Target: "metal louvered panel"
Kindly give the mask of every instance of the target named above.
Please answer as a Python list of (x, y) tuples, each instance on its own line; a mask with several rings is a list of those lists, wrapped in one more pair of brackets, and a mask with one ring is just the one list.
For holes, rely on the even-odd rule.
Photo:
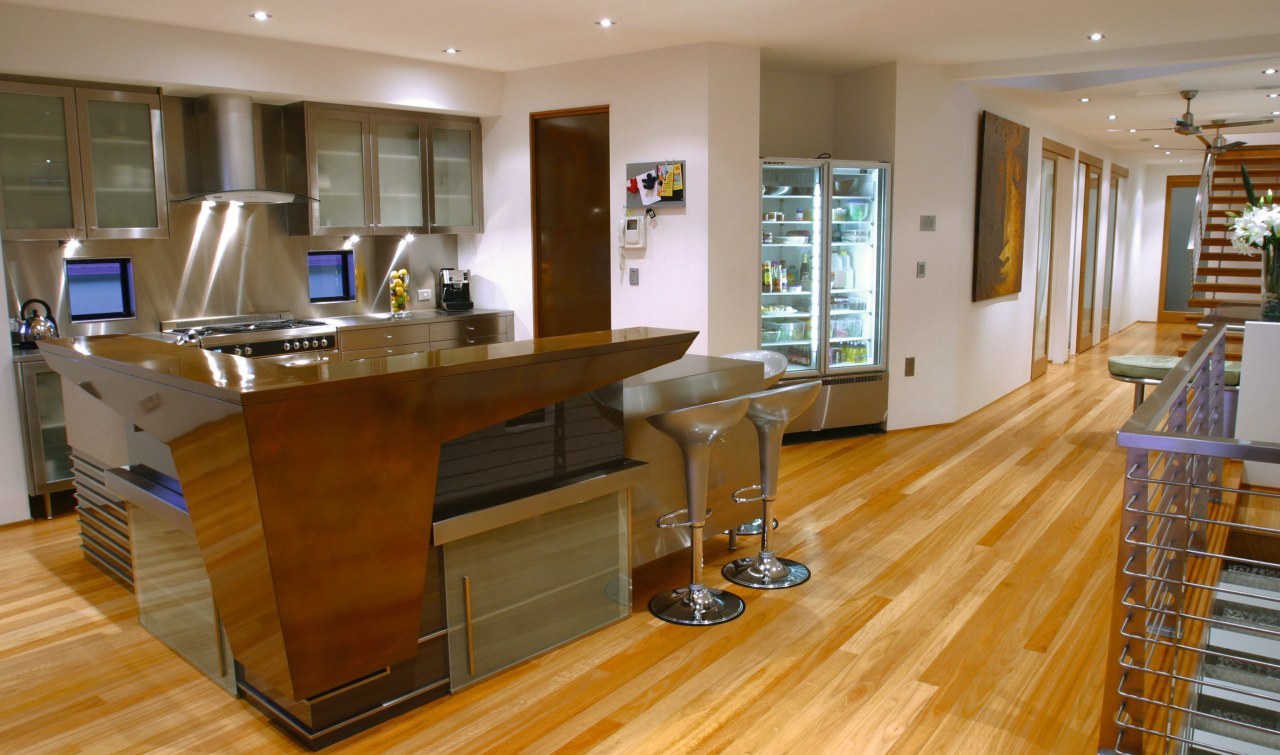
[(129, 524), (124, 502), (109, 492), (104, 485), (107, 465), (77, 450), (73, 450), (72, 461), (82, 546), (86, 559), (132, 592), (133, 582), (132, 549)]

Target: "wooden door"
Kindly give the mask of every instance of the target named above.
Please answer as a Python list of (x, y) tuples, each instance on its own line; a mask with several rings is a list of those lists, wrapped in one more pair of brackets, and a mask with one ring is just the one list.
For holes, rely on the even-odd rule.
[(1081, 153), (1081, 170), (1084, 174), (1083, 189), (1083, 200), (1081, 204), (1081, 242), (1076, 314), (1076, 354), (1084, 353), (1095, 344), (1094, 320), (1098, 237), (1101, 194), (1101, 161)]
[(1187, 323), (1187, 314), (1196, 311), (1187, 303), (1192, 295), (1192, 272), (1188, 247), (1195, 220), (1195, 203), (1201, 177), (1192, 175), (1176, 176), (1166, 178), (1164, 229), (1161, 265), (1159, 322)]
[(1047, 373), (1048, 360), (1049, 322), (1053, 241), (1055, 225), (1055, 204), (1057, 173), (1056, 169), (1057, 155), (1047, 149), (1042, 152), (1039, 215), (1039, 235), (1035, 290), (1035, 317), (1033, 333), (1033, 359), (1031, 367), (1031, 380)]
[(607, 106), (531, 114), (534, 281), (534, 337), (543, 337), (611, 329), (611, 235), (608, 176), (609, 152), (609, 127)]

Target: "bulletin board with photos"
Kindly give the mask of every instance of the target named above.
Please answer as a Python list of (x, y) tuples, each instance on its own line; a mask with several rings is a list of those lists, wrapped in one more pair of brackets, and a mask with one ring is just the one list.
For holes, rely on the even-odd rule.
[(636, 209), (685, 206), (685, 160), (669, 160), (626, 164), (627, 187), (626, 196), (626, 208)]

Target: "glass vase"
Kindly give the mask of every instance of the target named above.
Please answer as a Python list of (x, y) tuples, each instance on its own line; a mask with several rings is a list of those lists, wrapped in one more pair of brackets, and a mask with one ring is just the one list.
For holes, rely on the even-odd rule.
[(1280, 322), (1280, 258), (1280, 239), (1272, 239), (1266, 241), (1262, 248), (1262, 281), (1261, 304), (1261, 317), (1263, 321), (1274, 322)]

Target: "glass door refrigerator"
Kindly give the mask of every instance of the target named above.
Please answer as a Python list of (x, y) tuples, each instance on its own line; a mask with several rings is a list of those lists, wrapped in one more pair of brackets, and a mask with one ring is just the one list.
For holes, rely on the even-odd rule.
[(762, 159), (760, 287), (760, 348), (783, 353), (789, 362), (784, 381), (822, 379), (823, 389), (813, 408), (790, 425), (789, 431), (884, 424), (887, 407), (886, 343), (889, 165), (884, 163), (827, 160)]

